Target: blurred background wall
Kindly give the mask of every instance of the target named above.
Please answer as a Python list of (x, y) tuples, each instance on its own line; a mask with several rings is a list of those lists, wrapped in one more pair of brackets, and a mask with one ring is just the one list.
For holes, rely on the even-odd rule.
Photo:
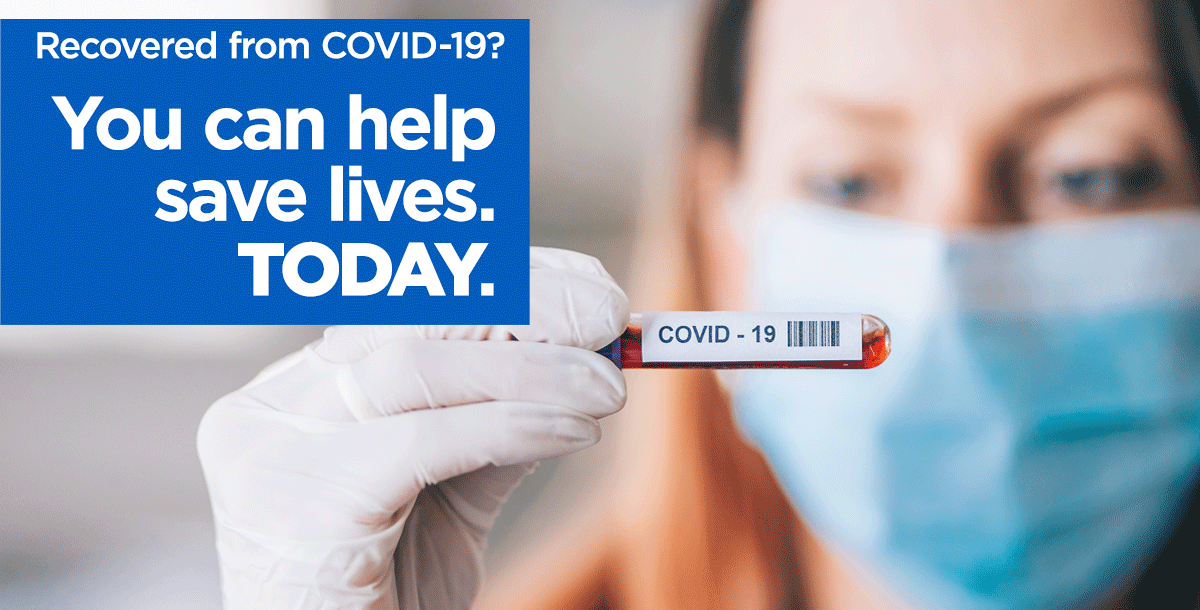
[[(268, 363), (320, 336), (320, 327), (0, 327), (0, 608), (182, 609), (219, 607), (219, 596), (211, 517), (194, 443), (195, 428), (205, 408), (215, 399), (244, 383)], [(495, 0), (434, 1), (320, 0), (55, 1), (34, 3), (1, 0), (0, 18), (155, 17), (226, 18), (308, 17), (529, 18), (531, 29), (531, 243), (569, 248), (596, 255), (622, 283), (627, 277), (636, 208), (671, 174), (662, 168), (680, 125), (695, 15), (695, 0), (534, 0), (524, 3)], [(546, 463), (517, 491), (492, 539), (488, 560), (493, 568), (521, 550), (549, 521), (583, 500), (603, 469), (605, 443), (582, 454)]]

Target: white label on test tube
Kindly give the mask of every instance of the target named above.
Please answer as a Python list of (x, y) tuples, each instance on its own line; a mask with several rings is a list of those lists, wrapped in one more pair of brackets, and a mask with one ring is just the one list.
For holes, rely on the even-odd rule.
[(642, 312), (642, 361), (647, 362), (758, 362), (781, 361), (862, 361), (862, 323), (860, 314), (828, 313), (695, 312)]

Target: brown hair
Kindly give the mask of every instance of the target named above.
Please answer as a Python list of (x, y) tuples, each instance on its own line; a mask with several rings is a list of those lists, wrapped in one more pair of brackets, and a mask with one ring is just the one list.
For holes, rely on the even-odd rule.
[[(802, 531), (795, 513), (763, 457), (740, 436), (728, 399), (711, 371), (656, 371), (628, 373), (630, 403), (620, 417), (639, 435), (620, 447), (618, 471), (639, 477), (614, 495), (619, 498), (639, 497), (636, 508), (616, 507), (614, 568), (602, 596), (615, 607), (660, 610), (718, 608), (801, 608), (805, 605), (796, 546)], [(735, 148), (740, 135), (743, 82), (742, 49), (749, 27), (749, 3), (737, 0), (716, 0), (702, 25), (690, 127), (674, 165), (680, 169), (671, 191), (649, 194), (650, 205), (642, 208), (634, 260), (655, 261), (637, 268), (631, 293), (634, 310), (708, 310), (699, 225), (698, 148), (702, 139), (717, 138)]]
[(696, 126), (709, 135), (719, 137), (736, 150), (740, 137), (745, 68), (744, 64), (745, 44), (749, 22), (750, 4), (748, 0), (716, 0), (711, 7), (711, 12), (704, 31), (697, 82), (695, 120)]

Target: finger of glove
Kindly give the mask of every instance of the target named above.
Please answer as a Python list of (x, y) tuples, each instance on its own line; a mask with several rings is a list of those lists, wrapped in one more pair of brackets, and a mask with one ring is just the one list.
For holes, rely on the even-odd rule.
[(423, 340), (428, 339), (440, 340), (503, 341), (513, 338), (506, 327), (498, 325), (365, 325), (361, 326), (336, 326), (325, 329), (323, 339), (315, 348), (316, 353), (329, 361), (347, 363), (360, 360), (384, 345), (393, 341), (409, 339)]
[(408, 339), (389, 343), (361, 361), (351, 364), (329, 362), (307, 347), (288, 359), (287, 365), (258, 382), (246, 386), (238, 392), (265, 408), (332, 421), (361, 421), (414, 410), (496, 400), (507, 400), (566, 405), (593, 417), (605, 417), (621, 409), (627, 397), (624, 376), (609, 360), (587, 350), (540, 343), (512, 342), (428, 341)]
[(600, 439), (600, 428), (595, 419), (565, 406), (523, 402), (493, 401), (432, 410), (413, 411), (404, 415), (365, 422), (358, 443), (378, 467), (359, 471), (359, 477), (377, 477), (378, 480), (360, 480), (368, 488), (391, 489), (396, 501), (401, 503), (425, 487), (488, 466), (503, 466), (527, 463), (568, 454), (595, 444)]
[(324, 339), (316, 348), (318, 355), (335, 362), (355, 362), (388, 342), (403, 339), (507, 340), (514, 337), (526, 341), (540, 341), (595, 350), (608, 344), (624, 330), (629, 318), (629, 300), (597, 260), (589, 256), (565, 250), (534, 248), (531, 253), (530, 290), (530, 324), (521, 326), (491, 325), (346, 326), (326, 329)]
[(410, 602), (411, 607), (447, 609), (452, 608), (468, 609), (483, 579), (483, 555), (485, 538), (509, 493), (532, 468), (533, 463), (499, 467), (486, 467), (427, 488), (420, 493), (410, 514), (393, 558), (398, 586), (402, 596)]
[[(307, 347), (272, 366), (269, 374), (265, 371), (236, 393), (264, 407), (282, 412), (308, 416), (329, 421), (355, 421), (363, 418), (355, 409), (362, 409), (365, 402), (354, 379), (350, 364), (331, 362), (319, 356), (312, 347)], [(364, 412), (369, 415), (375, 413), (368, 405)]]
[(412, 502), (423, 488), (484, 467), (521, 464), (577, 451), (598, 442), (600, 431), (595, 419), (563, 406), (513, 402), (491, 402), (412, 412), (405, 415), (362, 422), (331, 422), (255, 407), (237, 395), (221, 399), (206, 413), (197, 435), (197, 447), (215, 511), (229, 523), (267, 535), (305, 536), (311, 539), (351, 539), (378, 531), (394, 521), (397, 511)]
[(362, 420), (416, 410), (496, 400), (564, 405), (593, 417), (603, 417), (619, 411), (626, 399), (625, 380), (621, 372), (606, 358), (587, 350), (542, 343), (510, 342), (428, 341), (405, 339), (385, 344), (365, 359), (350, 365), (355, 387), (346, 389), (345, 405)]
[(519, 340), (544, 342), (596, 350), (610, 343), (624, 331), (629, 320), (629, 301), (622, 289), (608, 277), (571, 269), (543, 269), (531, 271), (530, 325), (508, 327), (508, 331)]
[(629, 302), (627, 296), (595, 257), (574, 251), (554, 248), (533, 247), (530, 253), (530, 325), (506, 327), (513, 337), (523, 341), (536, 341), (596, 350), (609, 344), (625, 330), (629, 320)]

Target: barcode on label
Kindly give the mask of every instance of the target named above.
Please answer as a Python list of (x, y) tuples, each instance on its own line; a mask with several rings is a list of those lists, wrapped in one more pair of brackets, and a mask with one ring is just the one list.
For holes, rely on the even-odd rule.
[(840, 347), (840, 321), (788, 321), (787, 325), (788, 331), (788, 338), (787, 343), (788, 347)]

